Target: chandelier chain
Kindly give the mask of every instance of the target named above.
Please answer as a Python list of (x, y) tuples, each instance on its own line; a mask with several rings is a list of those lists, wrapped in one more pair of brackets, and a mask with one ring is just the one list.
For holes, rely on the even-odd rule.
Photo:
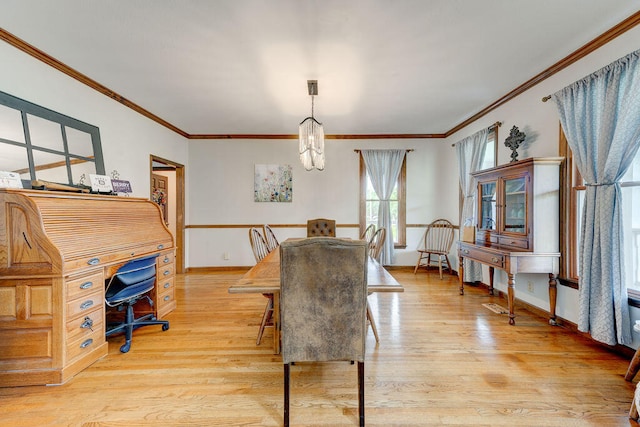
[(311, 113), (311, 117), (314, 118), (314, 97), (312, 94), (311, 99), (312, 97)]

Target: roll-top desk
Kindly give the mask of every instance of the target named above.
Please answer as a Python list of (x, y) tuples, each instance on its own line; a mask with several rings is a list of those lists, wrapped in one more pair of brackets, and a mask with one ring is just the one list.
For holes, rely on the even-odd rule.
[(142, 256), (158, 254), (156, 288), (150, 295), (155, 303), (152, 309), (160, 319), (176, 307), (174, 288), (174, 239), (164, 223), (158, 206), (147, 199), (31, 190), (0, 189), (0, 386), (15, 386), (62, 383), (108, 353), (108, 344), (105, 339), (104, 283), (125, 262)]
[(510, 324), (515, 324), (514, 304), (515, 294), (515, 278), (517, 273), (545, 273), (549, 276), (550, 324), (556, 325), (556, 304), (557, 288), (556, 278), (559, 271), (559, 168), (563, 158), (559, 157), (550, 158), (530, 158), (489, 169), (471, 173), (477, 182), (477, 209), (476, 238), (475, 243), (461, 241), (458, 248), (459, 266), (460, 295), (464, 294), (464, 258), (487, 265), (489, 269), (489, 291), (493, 294), (494, 268), (504, 270), (508, 277), (507, 295)]

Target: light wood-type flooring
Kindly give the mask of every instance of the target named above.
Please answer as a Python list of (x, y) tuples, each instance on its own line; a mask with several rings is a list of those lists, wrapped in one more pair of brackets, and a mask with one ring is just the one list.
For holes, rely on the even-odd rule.
[[(378, 345), (369, 329), (365, 364), (366, 418), (368, 426), (619, 426), (638, 425), (627, 418), (635, 384), (623, 381), (629, 360), (611, 352), (587, 338), (560, 327), (549, 326), (547, 320), (516, 306), (516, 326), (508, 326), (507, 315), (496, 314), (481, 305), (492, 301), (506, 307), (505, 300), (487, 295), (486, 289), (467, 286), (465, 296), (459, 296), (457, 279), (447, 275), (440, 281), (437, 272), (420, 271), (416, 276), (410, 269), (390, 272), (405, 286), (405, 293), (370, 295), (370, 302), (381, 338)], [(272, 354), (271, 330), (267, 330), (260, 346), (255, 346), (256, 334), (266, 299), (260, 295), (230, 295), (226, 288), (244, 273), (240, 271), (177, 275), (178, 309), (167, 317), (172, 326), (165, 332), (154, 326), (136, 330), (130, 353), (119, 353), (122, 337), (110, 337), (109, 354), (61, 386), (0, 388), (0, 426), (72, 426), (103, 427), (192, 426), (277, 426), (283, 423), (283, 368), (280, 357)], [(357, 402), (356, 365), (335, 362), (323, 364), (300, 364), (292, 367), (291, 420), (293, 426), (357, 426)]]

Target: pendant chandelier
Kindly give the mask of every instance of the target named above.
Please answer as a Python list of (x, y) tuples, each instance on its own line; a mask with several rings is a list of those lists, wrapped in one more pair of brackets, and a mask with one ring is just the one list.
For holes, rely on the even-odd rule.
[(325, 157), (324, 152), (324, 136), (323, 125), (314, 118), (314, 96), (318, 94), (317, 80), (307, 80), (308, 91), (312, 101), (311, 106), (311, 116), (304, 119), (299, 126), (299, 149), (300, 159), (305, 169), (309, 171), (315, 168), (319, 170), (324, 170)]

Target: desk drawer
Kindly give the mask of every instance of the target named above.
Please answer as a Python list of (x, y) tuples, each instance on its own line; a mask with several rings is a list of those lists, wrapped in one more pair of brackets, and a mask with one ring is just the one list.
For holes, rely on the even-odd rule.
[(76, 317), (93, 311), (97, 307), (104, 307), (104, 293), (102, 288), (93, 293), (74, 300), (67, 303), (67, 320), (70, 320)]
[(465, 247), (460, 250), (460, 255), (466, 258), (479, 261), (488, 265), (499, 268), (504, 268), (504, 255), (482, 250), (482, 248), (471, 248)]
[(157, 274), (158, 282), (162, 283), (165, 279), (173, 278), (174, 276), (174, 264), (170, 264), (166, 265), (158, 266)]
[(159, 311), (162, 306), (173, 303), (175, 299), (175, 295), (173, 287), (172, 287), (168, 289), (170, 290), (164, 291), (158, 295), (158, 299), (157, 303)]
[(158, 278), (157, 293), (159, 295), (161, 295), (165, 293), (170, 291), (173, 292), (174, 288), (174, 277), (172, 276), (169, 278)]
[(95, 311), (87, 312), (83, 315), (71, 320), (66, 323), (67, 340), (75, 340), (79, 336), (87, 336), (98, 330), (104, 330), (104, 307), (95, 307)]
[(79, 253), (77, 258), (73, 258), (66, 261), (64, 266), (66, 271), (71, 271), (89, 267), (90, 266), (103, 266), (120, 262), (124, 262), (156, 253), (161, 250), (165, 250), (172, 247), (172, 244), (171, 241), (159, 242), (142, 245), (136, 245), (129, 248), (117, 248), (117, 250), (110, 252), (107, 247), (104, 253), (84, 256)]
[(67, 280), (65, 283), (67, 293), (67, 297), (69, 300), (73, 299), (80, 298), (84, 295), (88, 295), (98, 290), (102, 289), (105, 285), (102, 272), (101, 270), (92, 274)]
[(67, 362), (71, 360), (89, 353), (105, 342), (105, 335), (103, 327), (95, 330), (88, 335), (79, 336), (75, 339), (69, 340), (67, 341), (66, 358)]
[(164, 265), (173, 264), (174, 262), (174, 253), (172, 252), (166, 252), (168, 253), (164, 253), (160, 254), (157, 260), (158, 269), (162, 268)]
[(175, 298), (175, 294), (172, 286), (168, 291), (163, 293), (158, 296), (156, 304), (157, 306), (157, 317), (161, 319), (165, 317), (167, 314), (175, 309), (177, 305)]

